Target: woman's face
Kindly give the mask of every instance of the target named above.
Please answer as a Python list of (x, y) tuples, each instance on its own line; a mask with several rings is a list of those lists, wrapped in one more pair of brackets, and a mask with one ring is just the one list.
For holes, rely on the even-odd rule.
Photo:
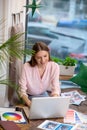
[(36, 53), (35, 57), (36, 63), (37, 61), (38, 66), (42, 66), (46, 65), (46, 64), (49, 60), (49, 53), (46, 51), (38, 51), (40, 52)]

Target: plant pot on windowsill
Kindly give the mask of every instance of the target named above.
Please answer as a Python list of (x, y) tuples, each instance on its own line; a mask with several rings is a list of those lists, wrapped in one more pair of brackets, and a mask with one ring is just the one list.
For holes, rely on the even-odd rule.
[(75, 66), (71, 66), (59, 65), (60, 69), (60, 75), (64, 75), (71, 76), (73, 75), (75, 70)]
[(59, 64), (60, 70), (60, 75), (73, 76), (77, 62), (77, 60), (70, 57), (66, 57), (65, 59), (61, 59), (56, 57), (52, 57), (52, 60), (57, 63)]

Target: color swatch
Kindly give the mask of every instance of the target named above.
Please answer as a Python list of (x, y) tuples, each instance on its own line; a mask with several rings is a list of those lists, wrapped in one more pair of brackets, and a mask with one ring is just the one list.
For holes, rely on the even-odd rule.
[(14, 121), (20, 120), (22, 117), (21, 115), (14, 112), (6, 112), (1, 115), (7, 120)]
[(15, 108), (3, 108), (1, 109), (0, 107), (0, 117), (2, 121), (12, 121), (16, 123), (25, 123), (23, 124), (27, 123), (26, 117), (25, 116), (23, 112), (21, 111), (16, 111)]

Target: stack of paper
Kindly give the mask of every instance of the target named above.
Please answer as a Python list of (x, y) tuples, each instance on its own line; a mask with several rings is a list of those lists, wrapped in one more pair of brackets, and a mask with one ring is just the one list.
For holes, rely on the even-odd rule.
[(64, 123), (71, 123), (72, 124), (81, 123), (81, 121), (76, 111), (72, 109), (69, 109), (67, 112), (65, 117), (64, 118)]

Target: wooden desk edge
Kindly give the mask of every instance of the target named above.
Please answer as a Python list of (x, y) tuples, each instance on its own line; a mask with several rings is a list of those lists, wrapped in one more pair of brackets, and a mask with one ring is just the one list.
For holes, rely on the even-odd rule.
[(68, 80), (73, 77), (73, 75), (69, 76), (65, 75), (60, 75), (59, 78), (61, 80)]

